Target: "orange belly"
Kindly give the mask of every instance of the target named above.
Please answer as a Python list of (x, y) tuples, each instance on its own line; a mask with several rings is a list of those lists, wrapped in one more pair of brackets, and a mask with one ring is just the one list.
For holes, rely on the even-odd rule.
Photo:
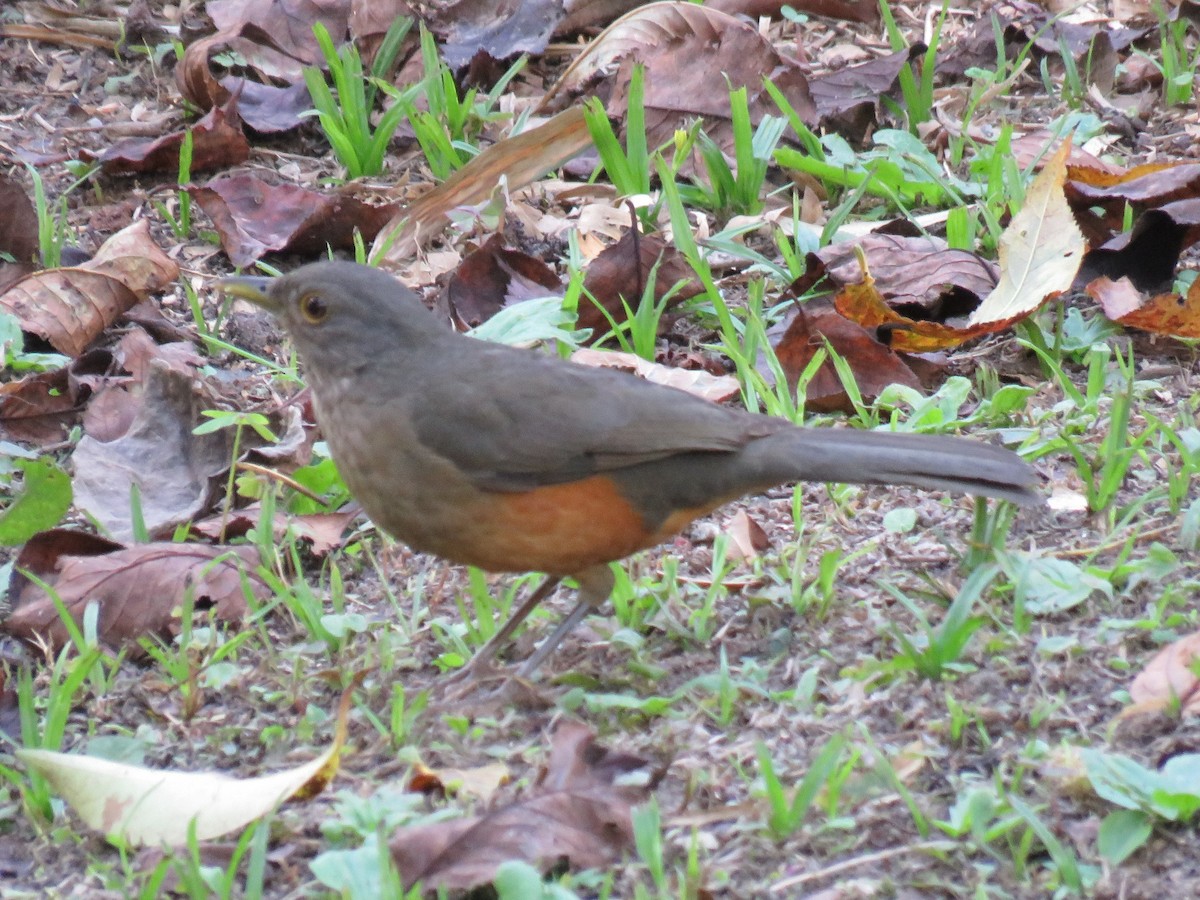
[(607, 476), (594, 476), (584, 480), (543, 487), (520, 493), (493, 493), (477, 506), (473, 516), (478, 524), (466, 554), (457, 554), (466, 562), (494, 571), (538, 571), (556, 575), (572, 575), (597, 564), (615, 561), (657, 543), (695, 517), (687, 512), (674, 515), (660, 529), (648, 530), (644, 519)]

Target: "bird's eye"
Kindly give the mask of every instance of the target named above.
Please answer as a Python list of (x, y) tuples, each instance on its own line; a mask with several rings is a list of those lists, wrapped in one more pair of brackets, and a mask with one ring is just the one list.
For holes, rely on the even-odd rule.
[(301, 313), (307, 322), (311, 324), (318, 324), (326, 318), (329, 311), (327, 303), (319, 293), (309, 293), (300, 298), (299, 305)]

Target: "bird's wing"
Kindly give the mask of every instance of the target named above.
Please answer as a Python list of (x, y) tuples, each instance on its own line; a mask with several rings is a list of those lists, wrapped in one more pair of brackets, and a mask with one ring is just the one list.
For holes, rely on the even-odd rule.
[(519, 490), (566, 481), (687, 452), (736, 450), (752, 439), (787, 426), (783, 421), (722, 407), (676, 389), (653, 384), (629, 373), (573, 364), (525, 350), (489, 345), (464, 349), (450, 376), (422, 386), (420, 399), (413, 404), (413, 425), (421, 443), (452, 462), (479, 486), (494, 490)]

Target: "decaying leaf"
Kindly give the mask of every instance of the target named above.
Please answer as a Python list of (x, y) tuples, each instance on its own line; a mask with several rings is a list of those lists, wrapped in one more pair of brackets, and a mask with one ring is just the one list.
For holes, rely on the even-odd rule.
[(131, 491), (136, 484), (143, 521), (152, 537), (166, 537), (178, 525), (202, 513), (214, 497), (214, 479), (231, 464), (232, 434), (230, 428), (200, 436), (192, 433), (201, 420), (201, 410), (209, 407), (188, 375), (160, 363), (152, 366), (128, 431), (115, 440), (104, 442), (85, 434), (73, 454), (75, 501), (119, 540), (133, 537)]
[(288, 799), (307, 799), (322, 791), (337, 773), (338, 757), (345, 742), (352, 687), (344, 692), (339, 707), (334, 741), (326, 751), (313, 760), (295, 768), (253, 778), (235, 778), (220, 772), (191, 772), (175, 770), (156, 770), (94, 757), (34, 749), (17, 750), (17, 757), (27, 766), (41, 774), (90, 828), (134, 846), (184, 846), (193, 827), (196, 840), (207, 841), (237, 831)]
[(44, 339), (57, 351), (69, 356), (77, 356), (125, 311), (150, 294), (158, 291), (179, 277), (178, 265), (165, 255), (150, 236), (148, 220), (141, 219), (109, 238), (100, 248), (93, 259), (77, 267), (42, 270), (14, 283), (0, 298), (0, 308), (17, 317), (23, 329)]
[(655, 274), (653, 299), (657, 303), (682, 280), (685, 284), (670, 297), (672, 305), (699, 294), (703, 289), (690, 268), (676, 249), (667, 245), (660, 235), (640, 234), (634, 227), (626, 230), (618, 242), (604, 249), (588, 266), (584, 284), (585, 295), (592, 300), (581, 299), (578, 313), (577, 328), (591, 328), (595, 339), (609, 332), (611, 325), (600, 309), (606, 310), (618, 324), (626, 319), (625, 303), (632, 310), (636, 310), (653, 270)]
[(561, 295), (562, 287), (558, 276), (541, 260), (515, 249), (505, 247), (501, 234), (494, 234), (479, 247), (467, 255), (450, 277), (438, 302), (439, 310), (453, 322), (456, 329), (465, 331), (476, 327), (506, 306), (528, 299)]
[(750, 117), (755, 124), (766, 114), (778, 114), (778, 108), (763, 87), (764, 79), (770, 80), (804, 121), (815, 125), (816, 118), (805, 75), (795, 63), (781, 56), (767, 39), (748, 22), (710, 7), (686, 2), (659, 2), (643, 5), (612, 23), (574, 62), (543, 102), (547, 103), (557, 92), (573, 96), (591, 90), (600, 79), (612, 79), (613, 93), (605, 108), (614, 118), (624, 118), (632, 66), (640, 63), (646, 70), (644, 101), (646, 142), (653, 148), (671, 140), (677, 127), (684, 127), (698, 116), (703, 119), (705, 131), (721, 148), (733, 148), (729, 89), (747, 88)]
[[(827, 300), (817, 298), (798, 307), (791, 321), (774, 349), (790, 388), (794, 391), (800, 378), (826, 341), (849, 364), (864, 398), (874, 398), (889, 384), (900, 383), (919, 390), (921, 384), (915, 373), (896, 353), (861, 326), (838, 313)], [(852, 411), (853, 406), (832, 361), (827, 358), (809, 382), (805, 393), (807, 407), (819, 411)]]
[(504, 59), (524, 53), (539, 54), (545, 49), (559, 22), (566, 14), (562, 0), (523, 0), (519, 3), (497, 4), (489, 0), (456, 0), (434, 7), (431, 26), (443, 38), (441, 52), (448, 65), (455, 70), (462, 70), (481, 52), (495, 59)]
[(574, 156), (592, 143), (581, 107), (573, 107), (522, 133), (502, 140), (483, 151), (451, 177), (394, 217), (375, 239), (371, 255), (382, 254), (381, 260), (389, 266), (399, 266), (424, 242), (437, 235), (449, 221), (448, 214), (457, 207), (478, 203), (489, 197), (503, 177), (511, 191), (520, 188)]
[(546, 771), (526, 798), (483, 815), (398, 829), (388, 843), (406, 886), (421, 881), (426, 889), (465, 889), (490, 882), (503, 861), (521, 860), (543, 869), (566, 861), (575, 868), (608, 867), (633, 845), (631, 813), (634, 804), (647, 797), (663, 773), (648, 772), (644, 759), (612, 752), (595, 744), (592, 732), (583, 725), (568, 722), (556, 730)]
[(248, 266), (267, 253), (285, 251), (300, 254), (320, 254), (330, 247), (341, 249), (352, 248), (356, 229), (364, 240), (371, 240), (396, 213), (397, 204), (371, 204), (354, 196), (349, 189), (321, 192), (289, 184), (271, 184), (249, 173), (214, 178), (206, 184), (189, 186), (188, 190), (195, 201), (215, 223), (224, 250), (236, 267)]
[(1063, 193), (1063, 185), (1066, 175), (1066, 159), (1072, 144), (1067, 140), (1037, 176), (1026, 195), (1025, 203), (1002, 234), (999, 244), (1001, 279), (996, 288), (969, 318), (968, 327), (988, 323), (1010, 323), (1029, 314), (1070, 287), (1083, 259), (1086, 244)]
[(239, 621), (247, 612), (246, 589), (265, 597), (268, 589), (252, 572), (258, 561), (255, 548), (169, 543), (152, 543), (126, 546), (78, 531), (55, 529), (36, 535), (22, 549), (15, 563), (9, 595), (15, 610), (4, 623), (4, 631), (35, 646), (62, 647), (69, 637), (53, 599), (29, 576), (35, 577), (50, 587), (79, 627), (89, 603), (98, 606), (97, 636), (110, 647), (135, 644), (140, 637), (153, 636), (166, 639), (178, 631), (180, 607), (189, 593), (196, 610), (212, 609), (217, 618), (228, 622)]
[(118, 174), (179, 171), (181, 150), (187, 134), (191, 133), (192, 141), (190, 170), (194, 173), (223, 168), (239, 164), (249, 158), (250, 146), (242, 130), (237, 108), (237, 98), (231, 96), (224, 106), (215, 106), (198, 122), (186, 130), (179, 130), (152, 140), (130, 139), (117, 143), (98, 156), (102, 167), (107, 174)]
[(743, 509), (739, 509), (733, 516), (726, 529), (729, 540), (729, 558), (733, 561), (754, 559), (771, 544), (769, 538), (764, 528)]
[(410, 790), (442, 797), (463, 795), (487, 804), (491, 802), (498, 789), (511, 781), (511, 771), (505, 763), (497, 762), (463, 769), (445, 768), (434, 770), (420, 764), (416, 766), (409, 783)]
[(715, 376), (703, 370), (693, 370), (657, 364), (630, 353), (582, 348), (575, 351), (570, 358), (573, 362), (585, 365), (610, 367), (629, 371), (650, 381), (681, 389), (714, 402), (722, 402), (736, 396), (740, 391), (740, 385), (734, 376)]
[(1165, 710), (1177, 705), (1184, 714), (1192, 716), (1200, 715), (1200, 679), (1195, 670), (1200, 659), (1200, 632), (1196, 632), (1175, 641), (1163, 648), (1136, 677), (1130, 687), (1130, 695), (1135, 703), (1137, 711)]
[(1136, 289), (1127, 278), (1115, 282), (1102, 276), (1087, 286), (1087, 293), (1099, 302), (1106, 316), (1123, 325), (1154, 333), (1165, 334), (1185, 338), (1200, 338), (1200, 279), (1193, 282), (1185, 296), (1170, 292), (1147, 296)]

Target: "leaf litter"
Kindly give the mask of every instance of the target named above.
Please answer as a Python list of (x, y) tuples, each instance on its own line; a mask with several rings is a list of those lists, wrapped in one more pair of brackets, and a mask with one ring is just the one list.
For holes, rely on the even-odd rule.
[[(904, 795), (890, 792), (882, 769), (852, 783), (862, 804), (838, 811), (854, 815), (853, 836), (809, 828), (779, 845), (754, 832), (761, 796), (752, 782), (735, 774), (754, 764), (756, 740), (765, 740), (789, 782), (796, 783), (826, 732), (858, 728), (889, 745), (876, 759), (886, 760), (926, 816), (951, 816), (962, 785), (986, 767), (984, 758), (1012, 766), (1019, 756), (1014, 737), (1032, 730), (1042, 739), (1090, 738), (1094, 745), (1105, 745), (1107, 720), (1121, 707), (1112, 697), (1107, 647), (1123, 658), (1150, 659), (1163, 633), (1124, 624), (1126, 608), (1176, 604), (1180, 586), (1195, 578), (1188, 562), (1178, 560), (1160, 581), (1135, 581), (1107, 600), (1090, 597), (1066, 610), (1050, 602), (1035, 612), (1042, 639), (1006, 643), (1003, 628), (992, 628), (987, 639), (1004, 644), (1004, 653), (976, 655), (942, 685), (898, 676), (884, 667), (894, 629), (911, 627), (910, 617), (876, 583), (885, 574), (912, 592), (929, 590), (917, 572), (954, 581), (950, 551), (923, 530), (932, 525), (939, 533), (967, 535), (970, 512), (902, 491), (831, 499), (821, 488), (805, 488), (807, 559), (791, 559), (794, 571), (807, 573), (797, 587), (761, 567), (763, 558), (794, 553), (790, 490), (751, 500), (717, 516), (717, 529), (701, 523), (666, 548), (632, 561), (630, 569), (642, 583), (668, 571), (699, 591), (654, 600), (660, 607), (621, 621), (643, 622), (640, 631), (597, 616), (583, 631), (575, 658), (563, 661), (559, 674), (598, 688), (580, 705), (572, 692), (562, 709), (602, 728), (607, 743), (674, 761), (661, 790), (701, 823), (704, 872), (731, 880), (745, 896), (766, 891), (773, 884), (829, 885), (832, 891), (847, 872), (860, 875), (869, 885), (938, 883), (938, 890), (954, 897), (964, 871), (995, 879), (1017, 893), (1046, 887), (1048, 864), (1034, 873), (1038, 888), (1004, 867), (981, 875), (970, 865), (979, 858), (961, 843), (944, 864), (933, 857), (889, 855), (914, 834), (912, 820), (899, 813)], [(679, 94), (694, 86), (679, 74), (680, 47), (699, 54), (705, 29), (739, 48), (737, 81), (755, 90), (756, 113), (778, 111), (760, 99), (760, 77), (781, 77), (804, 122), (862, 139), (888, 120), (900, 63), (915, 56), (920, 44), (898, 53), (880, 38), (878, 27), (847, 31), (845, 24), (823, 18), (802, 33), (777, 23), (759, 28), (730, 17), (756, 5), (729, 2), (705, 7), (660, 3), (636, 12), (599, 40), (585, 42), (564, 79), (560, 70), (540, 71), (538, 84), (523, 84), (513, 110), (536, 105), (547, 88), (568, 108), (513, 138), (502, 125), (486, 133), (489, 144), (461, 173), (428, 190), (412, 153), (398, 156), (383, 194), (362, 185), (305, 193), (287, 208), (287, 222), (264, 220), (250, 202), (226, 221), (214, 215), (215, 235), (227, 252), (197, 238), (176, 239), (155, 219), (152, 240), (167, 249), (167, 259), (207, 273), (224, 272), (225, 258), (243, 262), (280, 252), (323, 253), (324, 245), (347, 246), (349, 226), (357, 225), (369, 244), (370, 218), (385, 218), (372, 250), (408, 278), (418, 272), (444, 271), (459, 260), (467, 230), (477, 242), (487, 241), (496, 218), (522, 224), (504, 232), (507, 249), (556, 265), (562, 245), (539, 244), (527, 226), (544, 222), (560, 242), (585, 201), (573, 202), (565, 191), (546, 209), (537, 178), (590, 143), (574, 100), (578, 92), (615, 91), (611, 112), (620, 114), (623, 88), (632, 59), (646, 61), (656, 71), (652, 122), (667, 141), (694, 110), (687, 101), (694, 99), (721, 141), (728, 85)], [(855, 341), (872, 348), (863, 358), (849, 354), (855, 378), (875, 394), (886, 394), (888, 380), (925, 390), (916, 359), (898, 342), (928, 326), (893, 319), (856, 324), (844, 315), (855, 286), (870, 300), (861, 304), (872, 316), (884, 303), (902, 301), (902, 315), (912, 317), (914, 305), (941, 307), (952, 319), (965, 313), (960, 300), (986, 296), (988, 279), (995, 273), (1018, 288), (1000, 294), (999, 318), (1007, 326), (1065, 289), (1070, 267), (1102, 272), (1082, 286), (1112, 317), (1157, 334), (1193, 334), (1192, 291), (1158, 281), (1169, 280), (1188, 260), (1192, 226), (1185, 204), (1194, 190), (1189, 161), (1172, 159), (1168, 118), (1160, 116), (1146, 134), (1170, 161), (1126, 172), (1106, 165), (1102, 179), (1079, 167), (1083, 151), (1071, 147), (1064, 177), (1047, 177), (1052, 187), (1033, 222), (1015, 223), (1027, 235), (1071, 237), (1063, 226), (1073, 216), (1091, 247), (1034, 241), (1003, 259), (998, 274), (989, 260), (935, 246), (866, 249), (867, 266), (851, 264), (822, 313), (829, 327), (812, 327), (819, 306), (804, 304), (805, 336), (795, 341), (801, 361), (792, 365), (789, 378), (805, 369), (814, 347), (853, 325)], [(270, 168), (262, 188), (311, 186), (333, 172), (313, 131), (296, 126), (301, 64), (320, 63), (310, 26), (319, 18), (334, 32), (375, 41), (386, 27), (381, 10), (402, 11), (403, 4), (205, 4), (212, 25), (199, 12), (150, 8), (149, 17), (175, 32), (221, 36), (206, 48), (196, 41), (177, 68), (186, 95), (206, 112), (235, 101), (250, 134), (256, 178)], [(171, 90), (155, 73), (105, 53), (85, 56), (105, 77), (136, 77), (107, 93), (73, 48), (111, 47), (117, 37), (112, 16), (64, 20), (51, 6), (22, 2), (14, 7), (28, 22), (0, 23), (4, 36), (46, 42), (56, 54), (48, 58), (26, 55), (26, 46), (10, 40), (0, 50), (4, 62), (14, 61), (16, 100), (47, 97), (34, 120), (20, 106), (4, 105), (4, 149), (37, 163), (49, 177), (54, 160), (110, 152), (124, 136), (116, 126), (142, 127), (148, 112), (135, 98), (165, 115), (137, 144), (126, 144), (114, 157), (122, 165), (163, 170), (168, 188), (185, 124), (161, 92)], [(329, 651), (386, 655), (396, 668), (362, 684), (361, 709), (378, 713), (389, 705), (399, 723), (406, 701), (419, 695), (445, 648), (430, 636), (460, 621), (453, 609), (404, 609), (414, 619), (416, 636), (396, 655), (393, 640), (316, 649), (282, 616), (270, 620), (275, 647), (262, 660), (237, 660), (231, 683), (239, 688), (208, 704), (186, 726), (155, 713), (151, 745), (163, 754), (201, 762), (197, 769), (211, 769), (213, 760), (258, 771), (277, 770), (278, 728), (295, 737), (284, 749), (293, 749), (321, 720), (308, 715), (311, 700), (331, 696), (322, 679), (303, 676), (329, 665)], [(43, 420), (46, 428), (26, 430), (19, 438), (44, 447), (67, 439), (66, 427), (81, 417), (110, 444), (135, 427), (136, 407), (109, 390), (127, 390), (114, 383), (107, 364), (8, 380), (0, 397), (0, 423)], [(74, 367), (99, 343), (115, 343), (116, 310), (129, 303), (117, 284), (95, 293), (77, 265), (46, 273), (17, 272), (48, 300), (11, 305), (22, 314), (28, 341), (42, 340), (74, 359)], [(456, 724), (425, 717), (407, 741), (434, 749), (438, 771), (482, 768), (483, 759), (538, 758), (546, 753), (557, 767), (560, 726), (548, 750), (540, 734), (550, 721), (510, 710), (469, 722), (456, 720), (453, 710), (437, 710)], [(1031, 40), (1049, 68), (1060, 65), (1059, 54), (1118, 55), (1130, 68), (1140, 59), (1128, 51), (1132, 41), (1156, 34), (1144, 16), (1103, 23), (1103, 41), (1096, 39), (1099, 21), (1058, 22), (1039, 3), (1001, 2), (992, 5), (1004, 23), (1003, 42), (1018, 52)], [(528, 819), (539, 802), (569, 817), (591, 809), (577, 860), (587, 865), (604, 847), (630, 852), (622, 824), (631, 800), (603, 781), (546, 778), (526, 794), (507, 784), (494, 794), (496, 809), (532, 825)], [(355, 569), (347, 599), (351, 610), (369, 613), (368, 633), (378, 636), (404, 619), (379, 608), (380, 595), (447, 598), (467, 595), (463, 573), (389, 546), (364, 543), (358, 534), (347, 550), (356, 559), (383, 554), (392, 567)], [(145, 564), (176, 581), (201, 544), (132, 545), (99, 553), (61, 556), (71, 608), (79, 613), (98, 597), (90, 587), (78, 588), (116, 558), (127, 597), (139, 598), (147, 583), (136, 561), (152, 547)], [(1165, 841), (1157, 840), (1153, 860), (1135, 856), (1122, 868), (1105, 872), (1096, 894), (1106, 896), (1165, 896), (1189, 884), (1187, 862)], [(1116, 551), (1102, 523), (1075, 507), (1058, 512), (1058, 519), (1018, 526), (1020, 534), (1044, 547), (1094, 553), (1093, 567)], [(1194, 360), (1186, 347), (1133, 336), (1138, 352), (1169, 372), (1141, 399), (1161, 413), (1194, 394)], [(996, 34), (987, 16), (955, 15), (938, 68), (961, 73), (994, 60)], [(556, 834), (500, 846), (478, 856), (454, 848), (447, 883), (485, 881), (508, 854), (544, 863), (566, 846), (554, 842)], [(122, 731), (145, 724), (145, 708), (135, 698), (152, 671), (121, 668), (115, 693), (131, 708), (115, 709), (107, 697), (93, 697), (81, 710), (95, 723), (87, 729)], [(1161, 716), (1132, 717), (1111, 736), (1112, 746), (1157, 765), (1155, 755), (1171, 756), (1186, 737)], [(702, 346), (712, 340), (683, 314), (662, 324), (658, 352), (662, 360), (685, 360), (711, 371), (715, 359)], [(139, 337), (124, 348), (129, 357), (119, 372), (141, 367), (135, 383), (161, 370), (195, 374), (196, 361), (190, 348), (150, 351)], [(1092, 807), (1057, 796), (1054, 817), (1044, 820), (1085, 859), (1094, 859), (1093, 844), (1081, 837), (1094, 819)], [(1035, 393), (1037, 409), (1049, 408), (1055, 388), (1041, 375), (1028, 375), (1004, 340), (982, 346), (1014, 384)], [(88, 863), (68, 867), (30, 837), (39, 872), (34, 883), (78, 890), (90, 877)], [(177, 276), (133, 278), (132, 294), (149, 297), (188, 329), (186, 299), (175, 284)], [(153, 631), (169, 641), (179, 586), (161, 590), (162, 606), (117, 617), (137, 636)], [(349, 777), (365, 792), (397, 761), (390, 751), (368, 748), (346, 756)], [(729, 712), (708, 692), (716, 645), (738, 680), (733, 693), (739, 699)], [(133, 197), (142, 231), (152, 213), (142, 187), (128, 175), (102, 175), (102, 189), (109, 195)], [(810, 409), (832, 396), (829, 408), (846, 408), (842, 384), (818, 378), (809, 384)], [(883, 527), (883, 514), (897, 506), (909, 507), (921, 525), (908, 537)], [(1144, 253), (1124, 252), (1119, 236), (1128, 203), (1132, 209), (1135, 234), (1129, 239), (1157, 249), (1152, 267)], [(850, 19), (872, 5), (828, 3), (790, 4), (818, 16), (845, 14)], [(1067, 491), (1083, 487), (1071, 468), (1052, 455), (1039, 464)], [(804, 224), (821, 221), (829, 212), (828, 195), (806, 187)], [(716, 543), (722, 529), (751, 552), (732, 570)], [(634, 235), (623, 223), (611, 232), (590, 231), (589, 260), (621, 237)], [(1131, 472), (1128, 497), (1163, 478), (1166, 463)], [(952, 695), (959, 709), (970, 709), (976, 728), (955, 736), (945, 697)], [(644, 640), (652, 649), (653, 665), (626, 670), (624, 649)], [(1179, 652), (1165, 679), (1171, 691), (1187, 693), (1186, 672), (1192, 664)], [(1049, 107), (1034, 109), (1031, 119), (1018, 122), (1014, 145), (1038, 134)], [(1098, 100), (1118, 124), (1124, 116), (1119, 78)], [(192, 499), (161, 519), (163, 533), (201, 513), (188, 512)], [(978, 346), (936, 365), (961, 373), (981, 352)], [(115, 511), (130, 500), (118, 490), (101, 508), (128, 529), (130, 520)], [(668, 831), (668, 851), (682, 865), (689, 837)], [(135, 468), (159, 466), (162, 447), (131, 457)], [(833, 49), (850, 35), (857, 60), (841, 65)], [(890, 4), (907, 26), (921, 21), (914, 4)], [(283, 149), (261, 135), (290, 128), (297, 141)], [(1054, 572), (1065, 583), (1075, 574), (1080, 585), (1099, 577), (1079, 567)], [(445, 3), (439, 34), (445, 40), (456, 20), (453, 5)], [(735, 67), (717, 51), (705, 69), (711, 74)], [(239, 74), (215, 77), (209, 68), (236, 59)], [(250, 697), (251, 690), (286, 699), (262, 708)], [(600, 793), (583, 804), (537, 797)], [(330, 197), (344, 197), (350, 214), (328, 214)], [(346, 519), (333, 522), (325, 547), (340, 541)], [(401, 865), (402, 874), (439, 869), (425, 861)], [(879, 358), (896, 361), (895, 378), (877, 372)], [(654, 376), (678, 380), (680, 368), (651, 367)], [(305, 813), (283, 812), (290, 827), (305, 828)], [(369, 744), (378, 734), (360, 722), (353, 733)], [(606, 222), (628, 222), (628, 215), (611, 204)], [(696, 222), (702, 239), (714, 233), (720, 222)], [(731, 269), (721, 287), (735, 291), (741, 274)], [(231, 359), (212, 350), (211, 366), (231, 366)], [(462, 45), (463, 58), (474, 63), (480, 46)], [(188, 484), (193, 497), (202, 477), (174, 475)], [(1039, 799), (1041, 785), (1025, 782), (1021, 792)], [(112, 301), (93, 313), (79, 299)], [(107, 235), (79, 233), (89, 249)], [(653, 22), (649, 38), (626, 26)], [(78, 91), (78, 109), (72, 110), (60, 99)], [(1155, 525), (1149, 533), (1170, 539), (1169, 525)], [(576, 732), (575, 755), (593, 739)], [(226, 394), (225, 401), (242, 409), (248, 398)], [(1049, 101), (1029, 86), (1021, 99)], [(183, 437), (189, 413), (170, 428)], [(778, 10), (755, 6), (752, 15), (778, 15)], [(1029, 431), (1037, 421), (1013, 422), (1014, 429)], [(579, 27), (577, 12), (556, 21)], [(491, 579), (492, 591), (504, 591), (506, 579)], [(520, 29), (520, 19), (504, 20), (502, 29)], [(595, 836), (623, 833), (616, 845)], [(40, 598), (47, 628), (57, 626)], [(603, 29), (617, 14), (587, 24)], [(15, 242), (24, 261), (32, 244)], [(636, 292), (627, 285), (614, 290), (618, 298)], [(836, 585), (836, 595), (821, 596), (822, 585)], [(1064, 586), (1043, 584), (1037, 597)], [(1135, 537), (1131, 545), (1139, 552), (1149, 542)], [(207, 307), (208, 324), (218, 319), (215, 307)], [(802, 84), (816, 101), (811, 106), (803, 99)], [(188, 456), (186, 438), (173, 455)], [(633, 286), (646, 284), (642, 266)], [(1163, 704), (1160, 687), (1149, 702)], [(946, 110), (962, 100), (946, 96)], [(586, 199), (596, 209), (609, 200)], [(766, 246), (749, 238), (746, 247)]]

